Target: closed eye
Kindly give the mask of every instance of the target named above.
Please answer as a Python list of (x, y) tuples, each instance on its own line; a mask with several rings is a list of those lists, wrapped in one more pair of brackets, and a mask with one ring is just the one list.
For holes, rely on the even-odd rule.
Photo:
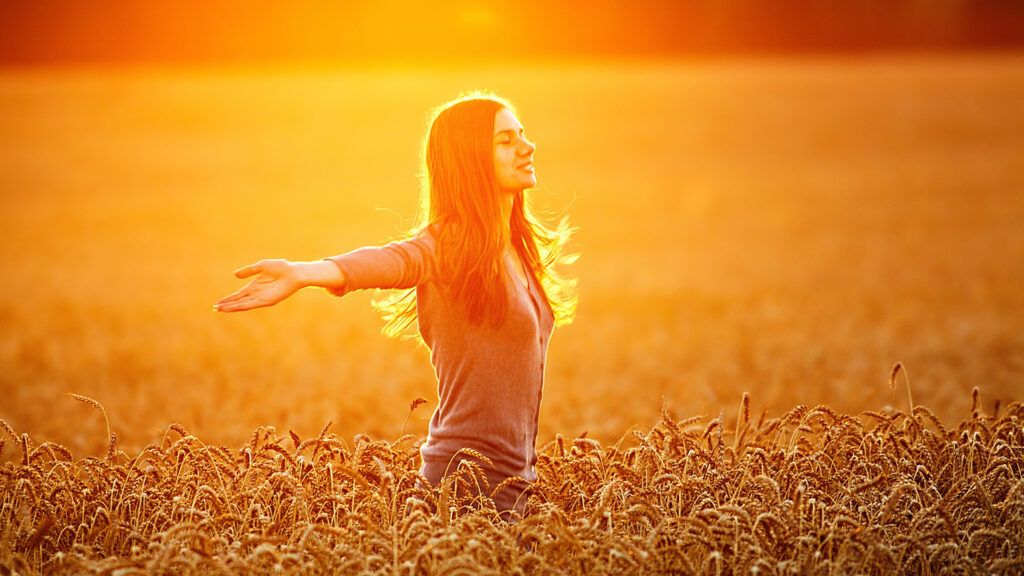
[(501, 139), (496, 142), (498, 144), (512, 144), (516, 138), (525, 138), (525, 133), (524, 129), (520, 128), (517, 135), (512, 129), (501, 131), (498, 136)]

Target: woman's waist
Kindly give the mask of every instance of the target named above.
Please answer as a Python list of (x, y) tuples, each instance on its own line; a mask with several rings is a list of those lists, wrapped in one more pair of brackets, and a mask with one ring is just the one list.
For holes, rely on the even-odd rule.
[(449, 473), (453, 472), (462, 460), (478, 463), (488, 473), (502, 478), (518, 476), (530, 481), (536, 478), (533, 468), (535, 461), (534, 449), (532, 445), (517, 446), (508, 442), (440, 437), (431, 435), (420, 448), (421, 458), (425, 467), (438, 471), (438, 477), (444, 475), (446, 468)]

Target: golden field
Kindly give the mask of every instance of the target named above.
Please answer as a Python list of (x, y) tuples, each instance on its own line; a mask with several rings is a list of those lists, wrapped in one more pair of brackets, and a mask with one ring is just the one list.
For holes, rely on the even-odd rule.
[[(273, 308), (236, 315), (214, 314), (211, 303), (239, 286), (230, 271), (259, 258), (313, 259), (400, 237), (416, 215), (420, 143), (430, 108), (469, 89), (489, 88), (515, 101), (528, 134), (538, 144), (536, 204), (575, 223), (580, 306), (575, 324), (557, 330), (549, 352), (539, 440), (547, 457), (535, 509), (546, 521), (561, 513), (568, 532), (605, 529), (602, 542), (631, 558), (622, 571), (750, 571), (738, 544), (720, 548), (721, 533), (685, 550), (686, 560), (651, 565), (653, 529), (716, 509), (707, 526), (738, 526), (720, 506), (744, 508), (756, 540), (761, 512), (783, 516), (792, 543), (805, 536), (794, 490), (816, 491), (819, 522), (849, 540), (854, 529), (837, 520), (840, 510), (886, 546), (934, 504), (912, 464), (923, 466), (937, 490), (955, 492), (944, 505), (957, 558), (1020, 556), (1021, 438), (1019, 406), (1024, 384), (1024, 55), (971, 56), (572, 64), (461, 69), (259, 69), (7, 70), (0, 72), (0, 251), (5, 267), (0, 293), (0, 416), (7, 424), (2, 504), (11, 522), (0, 542), (37, 568), (65, 542), (92, 546), (81, 557), (148, 555), (146, 542), (176, 542), (171, 525), (228, 540), (200, 545), (210, 556), (245, 534), (267, 536), (269, 525), (320, 534), (329, 551), (332, 530), (373, 531), (290, 504), (290, 518), (246, 523), (248, 470), (262, 482), (283, 483), (330, 498), (351, 497), (348, 506), (408, 488), (414, 450), (437, 398), (426, 349), (382, 337), (369, 292), (338, 299), (310, 289)], [(177, 489), (211, 519), (230, 513), (243, 519), (225, 532), (169, 509), (132, 543), (127, 532), (98, 528), (62, 538), (41, 522), (80, 507), (95, 528), (95, 505), (50, 500), (56, 511), (19, 512), (29, 486), (73, 491), (68, 469), (144, 492), (130, 470), (137, 456), (152, 463), (169, 502)], [(810, 476), (809, 454), (827, 453), (848, 432), (850, 452), (882, 468), (857, 468), (852, 457), (828, 472), (873, 483), (864, 502)], [(626, 470), (578, 482), (577, 500), (553, 483), (559, 458), (584, 458), (594, 450)], [(457, 538), (483, 516), (420, 512), (436, 538)], [(388, 531), (414, 512), (372, 504), (358, 510), (363, 521)], [(983, 510), (991, 531), (1008, 518), (1017, 523), (991, 546), (970, 539), (981, 524), (971, 507)], [(821, 569), (820, 557), (778, 567), (801, 554), (778, 544), (772, 571)], [(366, 563), (374, 544), (361, 541), (361, 570), (401, 572), (408, 558)], [(288, 433), (337, 445), (319, 458), (292, 445)], [(904, 516), (884, 499), (921, 482)], [(118, 442), (111, 450), (103, 417), (68, 392), (100, 401)], [(327, 463), (341, 469), (355, 461), (348, 481), (323, 486)], [(594, 509), (648, 517), (611, 528)], [(920, 571), (933, 551), (893, 559), (894, 566)], [(764, 476), (778, 485), (772, 501), (742, 479)], [(985, 471), (987, 503), (964, 482), (979, 469)], [(550, 559), (567, 553), (540, 538), (531, 553)], [(835, 562), (843, 571), (888, 571), (870, 559), (861, 567)], [(750, 419), (736, 415), (744, 391), (752, 398)], [(904, 366), (895, 391), (887, 384), (896, 361)], [(974, 569), (1014, 570), (1014, 565), (966, 563)], [(410, 400), (428, 398), (405, 426)], [(298, 540), (266, 540), (277, 554)], [(453, 569), (415, 562), (411, 572)], [(749, 450), (743, 448), (741, 428), (750, 424)], [(687, 488), (687, 474), (710, 485)], [(676, 488), (656, 488), (667, 473)], [(751, 462), (758, 447), (769, 464)], [(908, 405), (906, 374), (917, 410)]]
[[(632, 447), (605, 445), (591, 438), (556, 439), (543, 447), (525, 518), (510, 524), (499, 518), (489, 497), (467, 497), (467, 487), (497, 492), (477, 465), (460, 466), (439, 488), (419, 488), (418, 455), (413, 434), (390, 442), (357, 435), (350, 443), (325, 429), (307, 439), (261, 427), (237, 450), (206, 444), (176, 423), (159, 440), (132, 457), (111, 444), (105, 456), (77, 459), (54, 442), (33, 446), (25, 434), (17, 446), (22, 462), (0, 468), (0, 563), (12, 573), (80, 574), (546, 574), (1019, 574), (1024, 565), (1023, 405), (1015, 401), (996, 417), (982, 413), (974, 392), (972, 416), (949, 430), (927, 409), (863, 413), (869, 424), (824, 406), (798, 406), (777, 418), (751, 418), (746, 394), (738, 409), (734, 426), (694, 417), (678, 422), (666, 413), (653, 428), (631, 434)], [(92, 399), (76, 397), (101, 410)]]

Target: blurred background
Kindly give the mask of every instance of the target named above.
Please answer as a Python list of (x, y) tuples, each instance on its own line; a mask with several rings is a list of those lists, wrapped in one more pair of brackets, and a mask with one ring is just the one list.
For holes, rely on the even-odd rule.
[(123, 449), (157, 442), (170, 423), (179, 422), (206, 442), (238, 445), (260, 424), (312, 436), (329, 421), (342, 436), (398, 437), (414, 397), (431, 400), (411, 417), (407, 431), (423, 436), (437, 394), (427, 351), (411, 342), (385, 339), (368, 292), (337, 298), (309, 289), (273, 308), (229, 316), (212, 312), (211, 303), (240, 286), (230, 271), (259, 258), (314, 259), (398, 238), (415, 221), (420, 148), (431, 108), (472, 89), (491, 89), (512, 100), (537, 148), (535, 206), (575, 223), (580, 302), (577, 322), (556, 332), (549, 353), (539, 441), (584, 433), (607, 442), (654, 423), (663, 407), (680, 419), (696, 414), (734, 418), (742, 393), (751, 393), (753, 411), (777, 415), (799, 404), (827, 404), (846, 412), (908, 407), (904, 380), (892, 391), (887, 381), (896, 361), (906, 368), (914, 398), (951, 424), (970, 414), (972, 387), (979, 387), (986, 412), (1021, 398), (1024, 384), (1024, 3), (1007, 0), (592, 2), (318, 2), (0, 1), (0, 418), (35, 439), (62, 442), (80, 456), (105, 451), (103, 417), (66, 393), (89, 395), (104, 405)]

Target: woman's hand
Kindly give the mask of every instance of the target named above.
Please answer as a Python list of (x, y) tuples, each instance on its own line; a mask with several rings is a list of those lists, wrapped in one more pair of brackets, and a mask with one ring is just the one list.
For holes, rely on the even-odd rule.
[(305, 285), (299, 274), (299, 264), (281, 259), (262, 260), (234, 271), (235, 277), (242, 278), (258, 275), (251, 282), (239, 290), (219, 300), (214, 306), (215, 310), (225, 312), (236, 312), (274, 305), (291, 295)]

